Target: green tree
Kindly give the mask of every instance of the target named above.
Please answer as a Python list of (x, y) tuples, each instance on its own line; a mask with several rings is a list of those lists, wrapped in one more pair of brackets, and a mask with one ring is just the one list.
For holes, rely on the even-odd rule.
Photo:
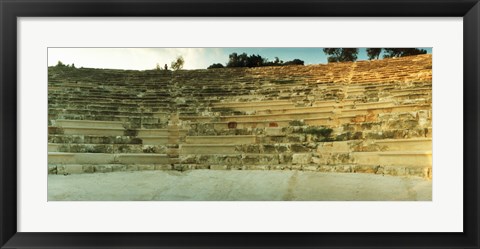
[(224, 68), (224, 66), (220, 63), (215, 63), (211, 65), (206, 69), (222, 68)]
[[(273, 66), (296, 65), (304, 65), (304, 61), (299, 59), (295, 59), (291, 61), (284, 62), (277, 57), (276, 56), (274, 61), (270, 61), (266, 58), (264, 58), (257, 54), (248, 55), (245, 53), (239, 54), (235, 53), (229, 54), (229, 59), (226, 65), (227, 68), (236, 67), (254, 67)], [(210, 66), (209, 68), (215, 68), (221, 64), (217, 63)]]
[(229, 55), (229, 62), (227, 63), (227, 67), (245, 67), (247, 66), (248, 56), (246, 53), (243, 53), (239, 55), (237, 53), (233, 53)]
[(283, 65), (304, 65), (304, 61), (299, 59), (295, 59), (291, 61), (288, 61), (282, 64)]
[(178, 56), (175, 61), (172, 61), (171, 64), (171, 68), (174, 70), (178, 70), (182, 69), (185, 61), (184, 60), (182, 56)]
[(428, 52), (427, 51), (423, 49), (413, 48), (384, 48), (385, 53), (384, 58), (400, 57), (407, 56), (423, 54), (425, 54)]
[(259, 55), (258, 54), (256, 55), (253, 54), (253, 55), (247, 57), (247, 61), (246, 66), (249, 67), (260, 67), (265, 65), (268, 61), (264, 58), (263, 58)]
[(355, 61), (357, 60), (358, 48), (324, 48), (323, 50), (326, 55), (328, 56), (327, 58), (328, 62), (340, 62)]
[(382, 48), (367, 48), (366, 50), (368, 58), (369, 58), (369, 60), (375, 59), (379, 59), (379, 57), (382, 51)]

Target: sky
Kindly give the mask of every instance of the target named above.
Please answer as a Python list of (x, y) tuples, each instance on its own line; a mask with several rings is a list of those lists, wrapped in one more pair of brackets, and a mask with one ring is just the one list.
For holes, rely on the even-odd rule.
[[(271, 47), (267, 48), (48, 48), (48, 66), (54, 66), (60, 61), (64, 64), (73, 64), (77, 67), (121, 69), (146, 70), (154, 69), (158, 63), (162, 69), (166, 63), (170, 69), (171, 62), (175, 60), (178, 56), (182, 56), (185, 60), (184, 69), (204, 69), (215, 63), (226, 64), (230, 54), (235, 52), (239, 54), (246, 52), (248, 55), (257, 54), (272, 61), (278, 56), (280, 60), (287, 61), (295, 59), (299, 59), (304, 61), (306, 65), (313, 64), (327, 64), (327, 58), (322, 49), (324, 48), (280, 48)], [(368, 60), (365, 48), (359, 48), (358, 60)], [(422, 48), (427, 50), (428, 53), (432, 53), (432, 48)]]

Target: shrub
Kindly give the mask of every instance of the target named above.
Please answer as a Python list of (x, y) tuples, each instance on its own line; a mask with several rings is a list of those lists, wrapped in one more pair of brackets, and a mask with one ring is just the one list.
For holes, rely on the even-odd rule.
[(289, 124), (291, 126), (304, 126), (305, 124), (303, 121), (299, 120), (292, 120), (294, 121), (290, 121)]
[(206, 69), (224, 68), (224, 66), (220, 63), (215, 63), (211, 65)]
[(182, 56), (178, 56), (176, 60), (171, 63), (171, 68), (174, 70), (178, 70), (182, 69), (185, 61), (184, 60)]
[(332, 135), (333, 129), (329, 128), (321, 127), (308, 127), (305, 131), (306, 134), (310, 134), (315, 135), (320, 138), (321, 138), (320, 141), (325, 142), (329, 141), (333, 141)]
[(304, 61), (299, 59), (295, 59), (291, 61), (288, 61), (282, 64), (283, 65), (304, 65)]

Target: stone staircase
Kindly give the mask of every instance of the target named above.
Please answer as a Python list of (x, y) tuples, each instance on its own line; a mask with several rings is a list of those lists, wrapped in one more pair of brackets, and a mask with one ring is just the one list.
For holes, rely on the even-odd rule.
[(49, 174), (64, 174), (121, 171), (131, 170), (250, 169), (269, 170), (306, 170), (328, 172), (351, 172), (432, 177), (432, 67), (431, 54), (407, 57), (349, 63), (332, 63), (324, 65), (172, 71), (144, 71), (49, 67), (49, 127), (48, 150)]

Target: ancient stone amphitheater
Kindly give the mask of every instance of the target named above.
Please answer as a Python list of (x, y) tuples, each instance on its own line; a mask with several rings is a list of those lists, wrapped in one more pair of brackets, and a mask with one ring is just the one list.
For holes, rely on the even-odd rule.
[(180, 171), (200, 169), (221, 170), (289, 170), (383, 174), (387, 175), (432, 177), (432, 55), (420, 55), (407, 57), (349, 63), (332, 63), (323, 65), (167, 71), (142, 71), (57, 67), (49, 67), (48, 72), (48, 174), (64, 174), (148, 170), (176, 170)]

